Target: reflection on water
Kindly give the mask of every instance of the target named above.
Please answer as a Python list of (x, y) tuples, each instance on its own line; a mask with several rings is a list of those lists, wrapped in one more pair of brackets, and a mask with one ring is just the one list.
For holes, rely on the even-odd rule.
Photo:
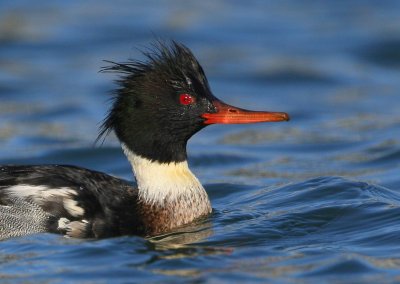
[(155, 249), (159, 250), (178, 249), (187, 249), (194, 248), (193, 244), (201, 241), (209, 237), (213, 234), (213, 230), (212, 223), (208, 220), (199, 220), (191, 224), (185, 226), (173, 231), (175, 232), (165, 234), (150, 238), (149, 241), (153, 244)]

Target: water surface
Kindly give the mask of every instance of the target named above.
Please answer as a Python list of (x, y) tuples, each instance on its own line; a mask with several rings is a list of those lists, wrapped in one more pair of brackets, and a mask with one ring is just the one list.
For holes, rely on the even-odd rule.
[(395, 1), (352, 1), (323, 3), (290, 1), (205, 1), (194, 3), (183, 1), (87, 1), (80, 3), (49, 1), (21, 1), (2, 1), (0, 8), (0, 164), (62, 163), (78, 165), (105, 172), (127, 179), (132, 179), (130, 168), (114, 137), (110, 136), (102, 146), (94, 145), (98, 126), (107, 109), (107, 95), (113, 88), (112, 75), (97, 73), (106, 60), (124, 60), (141, 56), (137, 48), (145, 46), (157, 36), (180, 40), (192, 49), (204, 67), (215, 95), (229, 103), (247, 108), (288, 112), (292, 119), (289, 123), (227, 126), (210, 126), (194, 136), (189, 143), (189, 164), (208, 190), (214, 210), (212, 215), (169, 234), (150, 239), (132, 236), (101, 240), (73, 240), (50, 234), (41, 234), (2, 241), (0, 245), (0, 277), (4, 282), (89, 283), (188, 283), (239, 283), (243, 282), (300, 283), (392, 283), (400, 280), (400, 114), (400, 31), (399, 3)]

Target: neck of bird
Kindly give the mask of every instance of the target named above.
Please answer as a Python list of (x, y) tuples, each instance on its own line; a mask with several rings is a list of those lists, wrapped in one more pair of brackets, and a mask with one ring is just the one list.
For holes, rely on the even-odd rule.
[(178, 162), (162, 163), (150, 160), (139, 155), (130, 150), (127, 145), (122, 144), (123, 150), (132, 166), (133, 172), (136, 178), (138, 189), (138, 193), (139, 201), (151, 207), (160, 208), (172, 207), (177, 214), (189, 215), (184, 218), (192, 219), (211, 212), (210, 202), (206, 192), (200, 182), (190, 170), (187, 161)]

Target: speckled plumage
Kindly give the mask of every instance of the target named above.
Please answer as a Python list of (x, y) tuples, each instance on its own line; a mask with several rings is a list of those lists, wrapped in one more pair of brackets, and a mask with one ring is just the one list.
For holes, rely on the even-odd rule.
[(19, 236), (35, 233), (46, 232), (54, 221), (54, 217), (50, 214), (46, 213), (40, 206), (27, 200), (16, 198), (2, 198), (0, 208), (0, 239), (2, 239)]

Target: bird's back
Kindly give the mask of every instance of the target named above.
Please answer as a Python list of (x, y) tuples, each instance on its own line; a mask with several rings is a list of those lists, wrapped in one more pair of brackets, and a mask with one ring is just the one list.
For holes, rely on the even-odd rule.
[(42, 165), (40, 166), (6, 166), (0, 167), (0, 239), (40, 232), (54, 232), (76, 237), (102, 237), (134, 233), (140, 233), (140, 223), (136, 217), (137, 190), (126, 182), (103, 173), (72, 166), (50, 165)]

